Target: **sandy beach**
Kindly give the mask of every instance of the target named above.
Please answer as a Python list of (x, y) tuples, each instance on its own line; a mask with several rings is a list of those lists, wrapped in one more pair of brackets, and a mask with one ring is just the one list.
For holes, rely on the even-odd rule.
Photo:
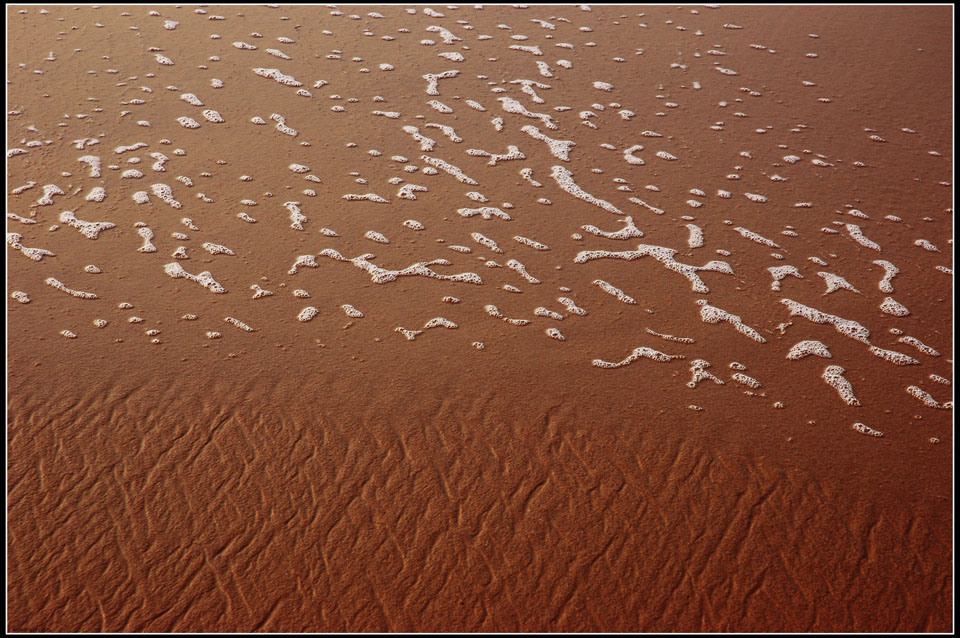
[(7, 6), (8, 632), (950, 632), (953, 628), (953, 20), (952, 7), (562, 6)]

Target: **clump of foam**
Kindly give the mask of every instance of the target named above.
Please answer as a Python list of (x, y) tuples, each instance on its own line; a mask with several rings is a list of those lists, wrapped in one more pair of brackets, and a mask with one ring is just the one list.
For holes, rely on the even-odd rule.
[(231, 256), (236, 254), (234, 251), (224, 246), (210, 242), (205, 242), (202, 244), (202, 248), (212, 255), (226, 254)]
[(571, 140), (558, 140), (550, 138), (533, 125), (526, 125), (521, 128), (521, 131), (526, 133), (535, 139), (545, 142), (553, 156), (562, 161), (570, 161), (569, 154), (573, 147), (578, 145)]
[(859, 291), (842, 277), (833, 273), (823, 272), (818, 272), (817, 275), (824, 279), (827, 287), (825, 292), (822, 294), (826, 295), (841, 289), (845, 289), (861, 295), (860, 291)]
[(550, 250), (548, 246), (544, 244), (528, 238), (518, 235), (513, 237), (514, 240), (521, 244), (532, 248), (536, 250), (542, 251), (546, 251)]
[(212, 292), (218, 294), (222, 294), (227, 292), (223, 286), (214, 280), (212, 274), (207, 270), (196, 275), (192, 275), (186, 272), (180, 264), (175, 262), (164, 265), (164, 270), (171, 278), (185, 278), (195, 282), (206, 288)]
[(17, 233), (7, 233), (6, 239), (8, 244), (14, 249), (19, 251), (25, 256), (34, 261), (41, 261), (44, 256), (56, 256), (54, 253), (45, 249), (26, 247), (21, 242), (23, 238), (21, 234)]
[(697, 359), (691, 362), (690, 372), (692, 373), (692, 379), (687, 383), (687, 387), (694, 388), (700, 383), (705, 380), (710, 380), (719, 385), (724, 385), (725, 382), (706, 370), (711, 364), (705, 360), (701, 359)]
[(629, 304), (637, 304), (636, 300), (635, 300), (620, 289), (607, 282), (600, 279), (598, 279), (591, 282), (596, 285), (609, 294), (615, 297), (621, 302)]
[(760, 244), (770, 247), (780, 249), (781, 247), (776, 243), (754, 232), (742, 227), (735, 227), (734, 230), (741, 234), (744, 237)]
[(707, 323), (713, 324), (717, 324), (723, 321), (730, 323), (739, 332), (759, 343), (766, 343), (767, 340), (754, 329), (743, 323), (741, 318), (717, 307), (710, 305), (707, 300), (702, 299), (695, 302), (701, 306), (700, 315), (702, 320)]
[(521, 326), (529, 324), (530, 320), (520, 319), (513, 319), (506, 317), (495, 305), (489, 304), (484, 306), (484, 309), (490, 316), (501, 319), (506, 322), (514, 325)]
[(837, 391), (841, 398), (847, 405), (854, 406), (860, 406), (860, 403), (854, 394), (853, 388), (849, 381), (844, 377), (845, 369), (836, 365), (831, 365), (826, 368), (822, 375), (823, 380)]
[(925, 406), (936, 409), (952, 409), (952, 402), (947, 402), (942, 405), (933, 398), (931, 394), (914, 385), (906, 387), (906, 392), (923, 403)]
[(507, 267), (515, 271), (531, 284), (539, 284), (541, 280), (539, 280), (528, 273), (524, 265), (520, 262), (514, 259), (510, 259), (506, 264)]
[(100, 232), (111, 229), (116, 227), (116, 224), (109, 222), (87, 222), (76, 218), (73, 212), (69, 211), (63, 211), (59, 217), (59, 221), (79, 230), (80, 233), (86, 237), (94, 240), (98, 238)]
[(352, 259), (346, 259), (338, 252), (332, 249), (325, 249), (318, 254), (339, 261), (348, 261), (369, 274), (373, 282), (380, 284), (393, 281), (402, 276), (422, 276), (430, 278), (470, 283), (479, 285), (483, 283), (481, 278), (475, 273), (467, 272), (450, 275), (441, 275), (428, 267), (434, 265), (450, 265), (450, 262), (444, 259), (437, 259), (427, 262), (417, 262), (401, 270), (390, 270), (377, 266), (368, 260), (375, 256), (371, 254), (364, 254)]
[(564, 305), (568, 313), (583, 316), (588, 314), (586, 310), (580, 307), (571, 299), (567, 297), (560, 297), (556, 300), (563, 305)]
[(881, 311), (887, 314), (899, 317), (910, 315), (910, 311), (904, 306), (891, 297), (886, 297), (883, 301), (880, 306)]
[(241, 321), (232, 317), (225, 317), (224, 321), (242, 330), (247, 332), (251, 332), (256, 331), (252, 327)]
[(172, 188), (165, 184), (153, 184), (151, 188), (154, 195), (169, 205), (176, 209), (182, 208), (182, 204), (174, 198)]
[(811, 340), (805, 340), (797, 343), (792, 347), (786, 356), (787, 359), (794, 360), (798, 360), (810, 355), (814, 355), (823, 358), (832, 358), (832, 354), (829, 351), (826, 345), (819, 341)]
[(152, 253), (157, 251), (157, 248), (153, 245), (151, 241), (154, 237), (154, 234), (152, 230), (144, 225), (138, 227), (137, 234), (143, 239), (143, 243), (141, 247), (137, 249), (138, 252), (147, 253)]
[(493, 154), (481, 149), (469, 149), (465, 152), (469, 155), (480, 157), (491, 157), (487, 165), (495, 166), (499, 161), (514, 160), (520, 160), (526, 158), (525, 154), (520, 151), (518, 147), (512, 145), (508, 145), (508, 152), (505, 154)]
[(862, 423), (854, 423), (851, 428), (863, 434), (876, 437), (882, 437), (883, 433), (879, 431), (869, 427)]
[(703, 266), (694, 266), (676, 261), (673, 257), (677, 251), (666, 247), (643, 244), (639, 244), (636, 251), (626, 251), (614, 252), (602, 250), (592, 251), (581, 251), (574, 259), (574, 263), (584, 263), (596, 259), (612, 258), (617, 259), (632, 260), (647, 256), (651, 256), (670, 270), (680, 273), (690, 281), (695, 292), (708, 293), (709, 289), (696, 273), (700, 271), (710, 271), (733, 275), (734, 271), (727, 262), (719, 261), (710, 261)]
[(496, 253), (503, 253), (504, 251), (499, 247), (495, 241), (485, 236), (478, 232), (471, 233), (471, 238), (477, 243), (486, 247)]
[(646, 328), (646, 332), (653, 335), (669, 341), (677, 342), (682, 343), (693, 343), (696, 341), (691, 338), (679, 337), (671, 335), (658, 333), (649, 328)]
[(353, 306), (349, 304), (342, 304), (341, 307), (344, 311), (347, 316), (351, 318), (363, 318), (364, 314)]
[(456, 211), (461, 217), (471, 217), (479, 215), (485, 220), (489, 220), (495, 217), (508, 221), (511, 220), (511, 216), (499, 208), (493, 207), (482, 207), (478, 208), (461, 208)]
[(875, 355), (900, 366), (907, 365), (920, 365), (919, 361), (913, 358), (899, 352), (884, 349), (874, 346), (870, 346), (870, 352)]
[(444, 171), (452, 176), (460, 182), (471, 185), (476, 185), (477, 182), (463, 173), (461, 169), (441, 159), (432, 157), (425, 155), (421, 155), (421, 160), (433, 167)]
[(781, 286), (780, 281), (789, 275), (802, 279), (804, 278), (800, 273), (796, 267), (787, 265), (776, 267), (769, 267), (768, 270), (775, 280), (771, 282), (771, 290), (776, 291), (781, 291)]
[(575, 183), (573, 179), (573, 173), (562, 166), (553, 166), (551, 176), (557, 183), (560, 188), (569, 194), (579, 199), (586, 201), (614, 214), (622, 215), (625, 214), (612, 204), (604, 200), (597, 198), (586, 192)]
[(884, 275), (878, 286), (882, 292), (893, 293), (894, 289), (892, 284), (892, 280), (900, 271), (895, 265), (888, 261), (884, 260), (876, 260), (871, 263), (878, 265), (884, 268)]
[(297, 316), (297, 320), (301, 322), (307, 322), (311, 320), (318, 314), (319, 310), (315, 307), (311, 306), (307, 306), (300, 311)]
[(11, 298), (22, 304), (26, 304), (31, 302), (29, 296), (25, 292), (19, 291), (13, 291), (11, 294)]
[(389, 244), (390, 242), (388, 238), (382, 234), (378, 232), (370, 230), (372, 231), (367, 231), (364, 235), (364, 237), (372, 241), (383, 244)]
[(875, 242), (867, 238), (863, 233), (859, 226), (852, 224), (845, 224), (846, 229), (851, 238), (855, 240), (859, 244), (865, 247), (878, 252), (881, 252), (881, 247)]
[(635, 237), (643, 237), (644, 233), (637, 228), (631, 216), (626, 216), (621, 220), (624, 224), (623, 228), (617, 231), (610, 232), (601, 230), (595, 226), (591, 225), (587, 225), (581, 226), (581, 229), (595, 235), (610, 239), (623, 240)]
[(841, 334), (869, 345), (869, 330), (857, 322), (826, 313), (789, 299), (781, 299), (781, 303), (789, 307), (791, 316), (799, 315), (814, 323), (823, 324), (831, 324)]
[(919, 340), (911, 336), (903, 336), (898, 339), (899, 343), (904, 343), (912, 346), (928, 356), (939, 357), (940, 353), (933, 348), (924, 344)]
[(619, 362), (609, 362), (599, 359), (594, 359), (591, 364), (596, 367), (608, 369), (624, 367), (641, 358), (646, 358), (660, 362), (668, 362), (674, 359), (679, 359), (686, 358), (682, 355), (669, 355), (653, 349), (641, 346), (635, 349), (624, 359)]
[(543, 113), (536, 113), (528, 111), (521, 103), (514, 99), (509, 97), (501, 97), (496, 99), (501, 102), (501, 107), (505, 112), (513, 114), (518, 114), (523, 116), (540, 120), (544, 126), (550, 129), (555, 130), (559, 128), (550, 115)]
[(95, 294), (71, 289), (58, 280), (52, 277), (45, 279), (45, 283), (56, 289), (66, 293), (74, 297), (93, 300), (99, 297)]

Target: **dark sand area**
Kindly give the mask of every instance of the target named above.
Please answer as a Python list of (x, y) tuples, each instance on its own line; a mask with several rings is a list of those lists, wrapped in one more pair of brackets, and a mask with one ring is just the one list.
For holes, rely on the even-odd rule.
[[(165, 6), (41, 7), (8, 6), (7, 110), (8, 630), (19, 632), (649, 631), (950, 632), (953, 627), (953, 128), (952, 7), (529, 6), (343, 7)], [(839, 365), (859, 405), (849, 405), (823, 374)], [(787, 357), (803, 341), (822, 343), (831, 356)], [(170, 264), (225, 288), (169, 275)], [(459, 168), (468, 181), (431, 166), (437, 159)], [(597, 280), (617, 287), (633, 304), (604, 292)], [(157, 183), (170, 188), (178, 206), (162, 200)], [(67, 294), (48, 279), (97, 298)], [(769, 268), (795, 267), (778, 282)], [(373, 193), (386, 203), (343, 197)]]

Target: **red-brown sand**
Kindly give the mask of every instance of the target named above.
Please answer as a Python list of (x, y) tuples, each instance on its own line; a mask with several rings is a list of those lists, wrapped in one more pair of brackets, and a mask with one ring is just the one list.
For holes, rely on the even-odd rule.
[[(953, 237), (952, 8), (936, 7), (455, 7), (85, 7), (8, 7), (8, 246), (8, 630), (20, 632), (577, 631), (952, 631), (952, 505)], [(560, 188), (554, 166), (571, 171), (577, 187), (631, 217), (643, 236), (617, 240), (594, 234), (624, 229), (623, 217)], [(474, 273), (483, 283), (384, 274), (436, 259), (435, 274)], [(848, 405), (822, 375), (840, 365), (859, 405)], [(226, 294), (164, 272), (168, 263), (215, 278)], [(529, 124), (554, 140), (573, 140), (567, 162), (522, 129)], [(662, 247), (657, 255), (576, 260), (581, 251), (643, 252), (637, 245)], [(712, 307), (736, 316), (766, 342), (760, 344), (728, 321), (707, 323)], [(833, 356), (787, 359), (792, 346), (819, 341)], [(475, 185), (429, 169), (423, 155), (456, 165)], [(63, 211), (82, 221), (115, 223), (90, 240)], [(496, 207), (512, 219), (463, 217), (457, 209)], [(710, 269), (695, 272), (709, 292), (698, 292), (677, 263)], [(182, 207), (172, 208), (154, 193), (153, 184), (167, 184)], [(698, 359), (718, 378), (689, 385)], [(636, 301), (625, 304), (593, 284), (604, 280)], [(284, 202), (295, 202), (307, 221), (296, 231)], [(911, 358), (902, 366), (871, 353), (870, 346)], [(140, 222), (150, 229), (156, 252), (141, 252)], [(795, 266), (775, 291), (769, 267)], [(888, 296), (910, 311), (899, 317), (880, 310)], [(256, 74), (256, 69), (277, 69), (299, 88)], [(433, 95), (424, 76), (453, 70)], [(900, 270), (885, 293), (881, 259)], [(316, 266), (287, 273), (300, 255), (315, 255)], [(512, 144), (525, 158), (497, 160), (467, 150), (506, 155)], [(44, 282), (50, 278), (97, 299), (72, 296)], [(627, 163), (623, 151), (639, 143), (643, 165)], [(412, 200), (397, 194), (406, 183), (427, 187)], [(690, 223), (703, 231), (703, 247), (689, 247)], [(859, 340), (843, 334), (852, 321), (870, 332)], [(829, 293), (822, 271), (850, 285)], [(426, 152), (404, 126), (436, 141)], [(227, 246), (235, 255), (208, 254), (204, 242)], [(475, 242), (471, 232), (493, 239), (503, 254)], [(40, 206), (46, 184), (64, 192)], [(100, 157), (100, 178), (79, 156)], [(343, 199), (371, 192), (390, 203)], [(611, 369), (638, 348), (650, 355)], [(85, 199), (97, 185), (107, 191), (102, 203)], [(856, 242), (854, 224), (880, 251)], [(423, 328), (438, 316), (458, 327)], [(537, 284), (506, 265), (520, 261)], [(818, 321), (794, 315), (784, 298)], [(424, 330), (411, 341), (395, 329)], [(281, 133), (275, 113), (298, 135)], [(536, 251), (515, 235), (550, 247)], [(588, 312), (571, 313), (561, 296)], [(254, 298), (253, 284), (274, 294)]]

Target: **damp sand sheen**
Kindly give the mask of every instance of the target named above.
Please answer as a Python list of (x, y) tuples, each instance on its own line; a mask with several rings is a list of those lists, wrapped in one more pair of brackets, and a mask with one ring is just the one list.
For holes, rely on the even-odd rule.
[(953, 193), (951, 15), (948, 7), (524, 6), (335, 6), (13, 5), (7, 7), (8, 628), (17, 632), (807, 632), (952, 631)]

